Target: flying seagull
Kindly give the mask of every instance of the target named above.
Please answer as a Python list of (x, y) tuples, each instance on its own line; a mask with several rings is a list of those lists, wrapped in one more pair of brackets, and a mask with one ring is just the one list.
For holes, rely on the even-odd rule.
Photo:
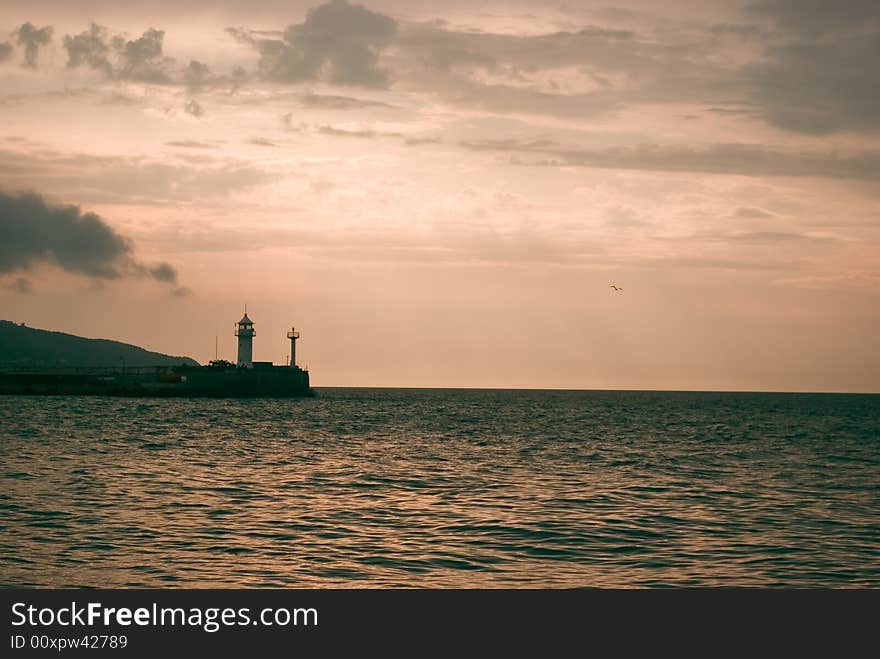
[(611, 284), (610, 287), (616, 291), (623, 291), (623, 289), (613, 284)]

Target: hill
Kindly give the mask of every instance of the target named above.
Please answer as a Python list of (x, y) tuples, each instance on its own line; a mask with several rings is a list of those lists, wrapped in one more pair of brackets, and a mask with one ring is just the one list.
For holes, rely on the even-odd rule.
[(172, 356), (146, 350), (137, 346), (107, 339), (91, 339), (65, 333), (32, 328), (0, 319), (0, 367), (68, 367), (73, 366), (116, 367), (167, 366), (185, 364), (195, 366), (199, 363), (188, 357)]

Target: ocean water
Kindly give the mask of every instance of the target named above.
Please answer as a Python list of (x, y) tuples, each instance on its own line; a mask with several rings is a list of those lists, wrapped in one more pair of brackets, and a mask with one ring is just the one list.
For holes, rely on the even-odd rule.
[(369, 389), (321, 389), (314, 400), (199, 400), (0, 396), (0, 585), (29, 587), (645, 587), (674, 586), (880, 587), (880, 395)]

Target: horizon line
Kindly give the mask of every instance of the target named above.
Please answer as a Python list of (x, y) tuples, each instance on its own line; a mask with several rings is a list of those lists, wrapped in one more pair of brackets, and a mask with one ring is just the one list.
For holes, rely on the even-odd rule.
[(766, 394), (810, 394), (833, 395), (880, 395), (880, 391), (839, 391), (817, 390), (779, 390), (769, 389), (765, 390), (747, 389), (655, 389), (623, 388), (603, 388), (533, 387), (451, 386), (412, 385), (325, 385), (312, 385), (312, 389), (409, 389), (432, 390), (487, 391), (508, 391), (541, 392), (557, 391), (562, 392), (619, 392), (642, 393), (743, 393)]

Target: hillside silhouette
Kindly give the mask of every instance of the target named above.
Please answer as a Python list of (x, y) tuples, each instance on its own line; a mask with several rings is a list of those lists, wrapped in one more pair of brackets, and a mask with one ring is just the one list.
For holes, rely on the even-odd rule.
[(32, 328), (0, 319), (0, 367), (78, 367), (82, 366), (103, 367), (130, 367), (188, 365), (199, 365), (196, 361), (188, 357), (174, 356), (148, 351), (137, 346), (107, 339), (92, 339), (65, 333)]

